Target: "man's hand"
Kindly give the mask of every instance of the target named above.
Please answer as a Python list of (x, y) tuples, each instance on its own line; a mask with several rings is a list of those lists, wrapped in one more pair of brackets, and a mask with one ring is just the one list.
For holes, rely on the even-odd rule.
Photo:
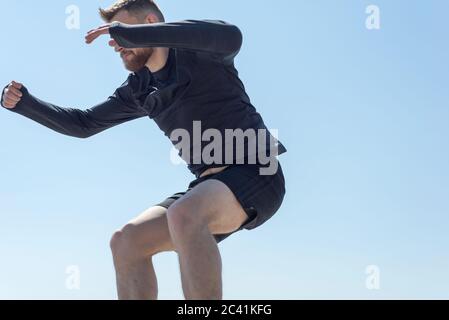
[[(109, 29), (112, 24), (106, 24), (104, 25), (99, 27), (88, 32), (85, 38), (87, 44), (90, 44), (102, 35), (110, 34), (109, 33)], [(116, 52), (120, 52), (124, 50), (124, 48), (120, 47), (115, 40), (111, 39), (109, 42), (109, 46), (113, 47), (114, 48)]]
[(87, 44), (91, 44), (94, 41), (100, 36), (109, 34), (109, 29), (111, 25), (111, 23), (109, 23), (101, 26), (88, 32), (85, 38), (85, 40)]
[(21, 99), (23, 94), (20, 90), (21, 89), (23, 85), (14, 81), (13, 80), (4, 91), (3, 93), (2, 100), (2, 104), (5, 108), (10, 109), (11, 109), (15, 108), (18, 103), (19, 103)]

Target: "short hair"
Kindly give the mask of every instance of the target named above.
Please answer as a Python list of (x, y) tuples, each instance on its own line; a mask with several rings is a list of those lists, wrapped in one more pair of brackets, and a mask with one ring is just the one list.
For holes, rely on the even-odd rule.
[(159, 18), (160, 22), (164, 22), (165, 20), (164, 16), (159, 8), (156, 3), (152, 0), (117, 0), (114, 4), (109, 7), (105, 9), (100, 8), (99, 12), (102, 19), (107, 22), (111, 22), (112, 20), (118, 12), (124, 10), (128, 11), (131, 15), (138, 15), (144, 13), (153, 13)]

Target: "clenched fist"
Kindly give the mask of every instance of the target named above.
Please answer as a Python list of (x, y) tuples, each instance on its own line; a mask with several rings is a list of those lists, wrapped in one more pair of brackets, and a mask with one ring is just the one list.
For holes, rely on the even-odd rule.
[(19, 103), (21, 99), (23, 94), (20, 90), (21, 89), (23, 85), (14, 81), (13, 80), (4, 91), (3, 94), (1, 104), (6, 108), (11, 109), (15, 108), (18, 103)]

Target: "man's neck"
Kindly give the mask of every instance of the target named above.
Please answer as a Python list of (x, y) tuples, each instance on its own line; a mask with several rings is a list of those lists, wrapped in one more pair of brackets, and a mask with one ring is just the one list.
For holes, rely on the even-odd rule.
[(169, 55), (169, 48), (154, 48), (154, 52), (153, 53), (149, 59), (146, 64), (146, 67), (153, 73), (157, 72), (163, 69), (167, 62)]

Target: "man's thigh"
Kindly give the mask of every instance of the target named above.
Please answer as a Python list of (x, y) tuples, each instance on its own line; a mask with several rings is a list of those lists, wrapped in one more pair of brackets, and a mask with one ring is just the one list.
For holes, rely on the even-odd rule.
[(178, 209), (177, 211), (190, 215), (192, 219), (208, 225), (210, 232), (215, 235), (229, 234), (239, 230), (242, 225), (248, 220), (248, 216), (230, 189), (222, 182), (218, 180), (210, 179), (197, 185), (172, 205)]
[(154, 206), (145, 211), (127, 224), (125, 228), (129, 228), (129, 232), (132, 236), (132, 242), (136, 250), (143, 252), (147, 255), (153, 255), (157, 253), (171, 251), (175, 251), (174, 247), (173, 247), (168, 227), (167, 214), (167, 209), (160, 206)]
[(150, 208), (132, 220), (125, 226), (127, 233), (132, 235), (132, 242), (135, 247), (133, 248), (149, 256), (159, 253), (164, 252), (176, 251), (171, 239), (168, 223), (167, 213), (169, 208), (175, 205), (185, 206), (189, 203), (188, 213), (208, 221), (208, 226), (210, 231), (215, 237), (218, 243), (229, 235), (239, 229), (242, 224), (249, 218), (239, 203), (230, 189), (223, 183), (217, 180), (207, 180), (194, 187), (186, 192), (176, 194), (161, 203)]

